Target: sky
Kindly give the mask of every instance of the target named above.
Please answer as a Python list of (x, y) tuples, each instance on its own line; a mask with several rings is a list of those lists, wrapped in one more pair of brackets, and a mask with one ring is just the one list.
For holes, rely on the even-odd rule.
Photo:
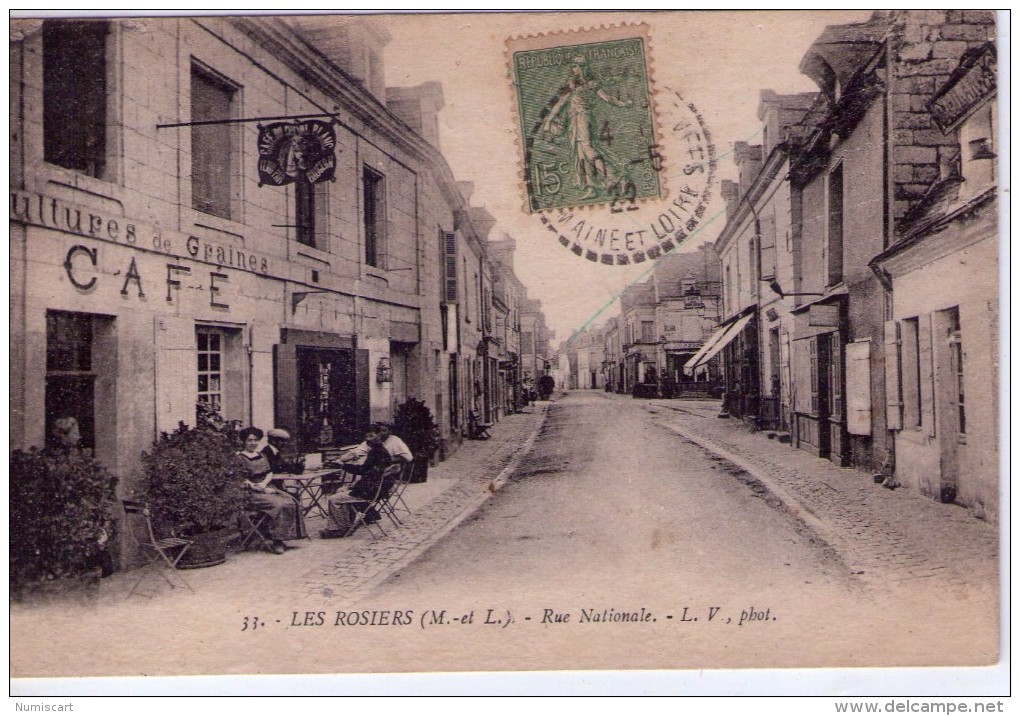
[(811, 12), (658, 12), (636, 13), (520, 13), (514, 14), (386, 15), (383, 22), (392, 37), (385, 49), (386, 85), (410, 86), (429, 81), (442, 82), (445, 104), (440, 114), (440, 146), (458, 180), (474, 182), (473, 206), (485, 206), (498, 221), (490, 236), (497, 239), (508, 233), (516, 240), (515, 270), (533, 298), (541, 299), (547, 323), (555, 332), (553, 348), (579, 328), (618, 314), (617, 295), (630, 283), (646, 279), (650, 264), (608, 267), (579, 258), (551, 238), (535, 217), (524, 211), (525, 197), (519, 178), (520, 140), (513, 113), (515, 95), (508, 70), (507, 41), (511, 37), (640, 22), (647, 24), (653, 89), (675, 86), (699, 108), (716, 146), (718, 169), (714, 197), (699, 228), (679, 250), (689, 250), (706, 241), (713, 241), (725, 224), (717, 180), (737, 178), (731, 152), (735, 141), (761, 142), (757, 112), (760, 89), (771, 89), (781, 93), (812, 92), (818, 88), (798, 70), (801, 58), (826, 25), (866, 21), (869, 11)]

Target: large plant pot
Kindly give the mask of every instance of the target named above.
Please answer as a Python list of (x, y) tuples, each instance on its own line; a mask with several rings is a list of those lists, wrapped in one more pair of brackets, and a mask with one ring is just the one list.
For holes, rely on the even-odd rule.
[(410, 482), (411, 483), (423, 483), (427, 481), (427, 479), (429, 468), (429, 460), (425, 457), (414, 457), (414, 468)]
[(228, 528), (187, 537), (194, 542), (184, 555), (178, 565), (179, 569), (192, 569), (216, 566), (226, 561), (228, 543), (230, 536), (237, 531)]
[(32, 604), (74, 603), (85, 604), (92, 603), (98, 598), (102, 573), (102, 569), (98, 567), (86, 573), (49, 580), (41, 580), (27, 583), (12, 589), (11, 597), (16, 602)]

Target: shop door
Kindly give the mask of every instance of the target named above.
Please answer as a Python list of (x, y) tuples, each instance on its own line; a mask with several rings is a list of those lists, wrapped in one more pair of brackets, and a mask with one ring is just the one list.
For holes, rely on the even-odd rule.
[(818, 448), (820, 457), (828, 458), (831, 451), (830, 417), (832, 408), (830, 388), (831, 382), (831, 342), (828, 334), (822, 334), (814, 339), (817, 353), (817, 365), (816, 386), (818, 401), (817, 409), (819, 440)]
[(354, 361), (350, 351), (312, 348), (297, 348), (298, 376), (298, 437), (300, 449), (306, 452), (348, 443), (357, 438), (358, 428), (356, 418)]

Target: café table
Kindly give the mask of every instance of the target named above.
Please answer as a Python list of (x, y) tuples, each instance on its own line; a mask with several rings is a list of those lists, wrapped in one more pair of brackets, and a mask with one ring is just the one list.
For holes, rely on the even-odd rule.
[(302, 508), (302, 513), (305, 517), (314, 511), (321, 517), (328, 517), (328, 498), (330, 493), (325, 492), (327, 487), (335, 488), (348, 481), (348, 473), (342, 469), (330, 468), (324, 468), (295, 475), (284, 474), (280, 475), (274, 475), (272, 482), (284, 491), (294, 497)]

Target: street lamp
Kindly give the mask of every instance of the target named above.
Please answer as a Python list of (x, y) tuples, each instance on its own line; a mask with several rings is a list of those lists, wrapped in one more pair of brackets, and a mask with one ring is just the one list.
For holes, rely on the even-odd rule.
[(784, 292), (777, 279), (773, 279), (768, 285), (771, 290), (781, 298), (793, 296), (814, 296), (818, 297), (826, 295), (824, 293), (808, 292), (800, 292), (788, 293)]

